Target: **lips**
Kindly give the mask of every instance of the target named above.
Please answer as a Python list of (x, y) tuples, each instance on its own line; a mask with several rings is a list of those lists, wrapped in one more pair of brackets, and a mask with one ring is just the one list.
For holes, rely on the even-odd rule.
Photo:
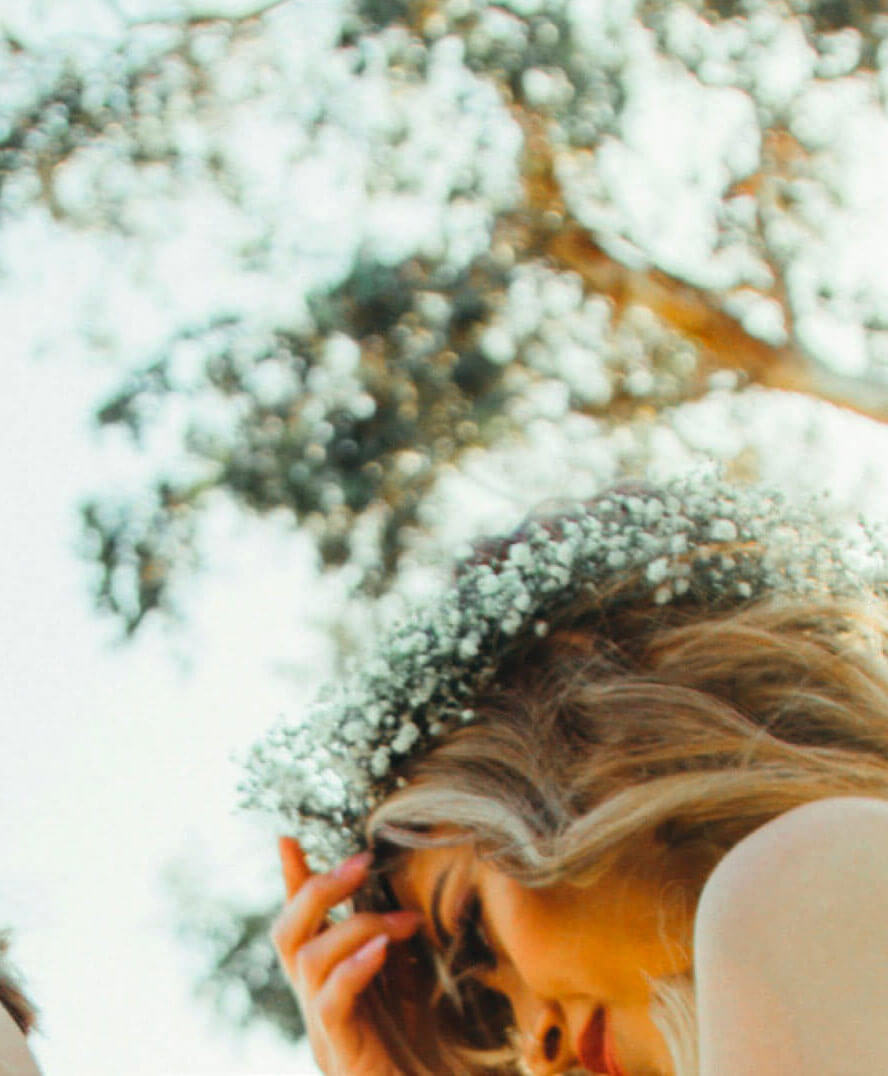
[(610, 1076), (625, 1076), (614, 1055), (612, 1037), (609, 1033), (606, 1008), (598, 1005), (593, 1016), (582, 1032), (577, 1044), (576, 1053), (583, 1067), (592, 1073)]

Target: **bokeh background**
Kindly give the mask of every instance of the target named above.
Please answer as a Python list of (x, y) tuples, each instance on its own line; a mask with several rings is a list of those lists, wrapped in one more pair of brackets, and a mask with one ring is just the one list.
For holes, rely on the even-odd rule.
[(410, 602), (442, 585), (447, 558), (486, 530), (510, 527), (543, 499), (589, 495), (623, 475), (657, 478), (716, 467), (738, 481), (763, 479), (791, 496), (828, 495), (837, 516), (888, 518), (888, 452), (888, 14), (879, 0), (186, 0), (0, 0), (0, 440), (3, 623), (0, 629), (0, 924), (15, 931), (14, 954), (43, 1013), (35, 1050), (47, 1075), (311, 1073), (295, 1008), (275, 970), (264, 932), (279, 899), (272, 830), (237, 813), (239, 758), (280, 713), (297, 720), (301, 704)]

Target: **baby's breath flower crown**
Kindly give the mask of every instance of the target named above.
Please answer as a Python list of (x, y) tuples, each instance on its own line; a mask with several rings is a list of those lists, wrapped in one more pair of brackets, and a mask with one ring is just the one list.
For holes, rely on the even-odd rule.
[(774, 492), (697, 478), (660, 486), (619, 487), (587, 502), (564, 506), (556, 513), (531, 517), (510, 535), (480, 543), (472, 557), (457, 565), (452, 587), (436, 601), (416, 609), (390, 632), (370, 659), (342, 682), (328, 685), (298, 726), (278, 725), (253, 749), (247, 764), (244, 806), (274, 811), (286, 831), (295, 833), (315, 866), (327, 866), (361, 846), (362, 822), (403, 779), (405, 765), (450, 731), (474, 719), (473, 699), (492, 682), (503, 659), (562, 623), (579, 598), (605, 609), (633, 602), (657, 605), (680, 601), (722, 610), (775, 593), (797, 596), (857, 594), (888, 589), (888, 558), (884, 544), (865, 525), (837, 527), (818, 503), (799, 509)]

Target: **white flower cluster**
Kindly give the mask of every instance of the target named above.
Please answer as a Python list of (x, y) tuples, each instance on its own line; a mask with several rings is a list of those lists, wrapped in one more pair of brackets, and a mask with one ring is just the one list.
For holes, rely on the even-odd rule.
[(472, 700), (492, 681), (504, 658), (566, 620), (577, 599), (610, 607), (633, 602), (659, 604), (682, 600), (717, 609), (773, 593), (856, 593), (863, 588), (888, 586), (886, 550), (866, 527), (839, 531), (814, 503), (805, 508), (792, 507), (778, 494), (753, 487), (737, 488), (699, 477), (665, 485), (616, 488), (590, 502), (568, 505), (555, 515), (532, 517), (514, 534), (480, 544), (472, 557), (458, 565), (453, 586), (438, 600), (416, 609), (389, 633), (371, 660), (325, 692), (298, 727), (278, 726), (254, 750), (248, 765), (245, 806), (270, 810), (296, 832), (311, 858), (326, 866), (359, 845), (362, 820), (403, 780), (406, 764), (450, 731), (473, 719)]

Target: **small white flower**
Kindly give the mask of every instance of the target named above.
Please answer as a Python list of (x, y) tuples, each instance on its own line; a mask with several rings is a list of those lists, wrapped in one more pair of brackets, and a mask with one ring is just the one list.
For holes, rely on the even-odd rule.
[(378, 778), (382, 778), (389, 772), (390, 766), (390, 758), (388, 748), (381, 746), (372, 754), (370, 762), (370, 768), (373, 775)]
[(420, 738), (420, 730), (414, 723), (407, 721), (401, 728), (392, 743), (392, 750), (400, 754), (404, 754), (408, 753), (413, 745)]
[(563, 542), (557, 546), (555, 553), (556, 559), (561, 565), (569, 566), (574, 562), (576, 550), (573, 542)]
[(509, 551), (508, 561), (516, 567), (530, 567), (533, 563), (533, 555), (529, 546), (525, 543), (516, 543)]
[(570, 577), (570, 573), (564, 568), (556, 566), (551, 566), (548, 571), (547, 576), (542, 585), (544, 591), (549, 592), (560, 589), (568, 584)]
[(499, 586), (499, 582), (496, 576), (490, 569), (481, 570), (477, 583), (479, 593), (486, 596), (496, 592)]
[(486, 358), (492, 363), (503, 366), (512, 361), (516, 353), (516, 344), (514, 339), (507, 329), (502, 326), (494, 325), (486, 329), (481, 335), (479, 345)]
[(532, 600), (529, 593), (527, 591), (523, 591), (514, 597), (513, 606), (514, 608), (521, 613), (527, 612), (530, 608), (532, 604)]
[(738, 530), (736, 524), (732, 521), (728, 519), (718, 519), (713, 522), (710, 528), (710, 535), (713, 540), (718, 541), (735, 541), (738, 536)]
[(365, 719), (371, 726), (378, 727), (382, 721), (384, 714), (383, 708), (377, 704), (369, 704), (363, 711)]
[(344, 725), (342, 731), (343, 738), (348, 742), (353, 744), (357, 743), (361, 740), (366, 727), (364, 723), (357, 720), (351, 720)]

